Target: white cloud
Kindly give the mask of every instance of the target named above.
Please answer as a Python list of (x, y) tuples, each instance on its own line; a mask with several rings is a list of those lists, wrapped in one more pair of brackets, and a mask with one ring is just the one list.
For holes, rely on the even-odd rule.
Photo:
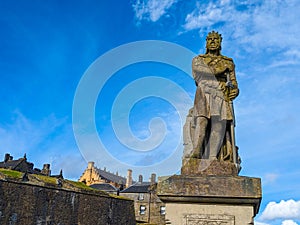
[(133, 6), (135, 13), (136, 18), (139, 20), (144, 20), (142, 19), (148, 20), (152, 20), (150, 21), (155, 22), (159, 20), (161, 16), (163, 16), (166, 12), (177, 0), (137, 0), (137, 1)]
[(186, 16), (186, 22), (183, 27), (187, 30), (200, 29), (205, 27), (209, 27), (213, 25), (218, 22), (222, 22), (226, 21), (230, 19), (231, 15), (229, 12), (231, 11), (232, 6), (230, 6), (229, 1), (219, 1), (219, 4), (215, 4), (211, 2), (208, 4), (202, 4), (198, 2), (197, 1), (196, 9), (192, 10), (194, 11), (190, 13)]
[(254, 225), (268, 225), (270, 224), (259, 222), (255, 222)]
[(292, 220), (284, 220), (282, 223), (282, 225), (299, 225), (297, 223)]
[(269, 202), (262, 214), (260, 218), (262, 220), (266, 220), (285, 219), (300, 219), (300, 201), (290, 200), (284, 201), (286, 200), (282, 200), (278, 203), (274, 202)]

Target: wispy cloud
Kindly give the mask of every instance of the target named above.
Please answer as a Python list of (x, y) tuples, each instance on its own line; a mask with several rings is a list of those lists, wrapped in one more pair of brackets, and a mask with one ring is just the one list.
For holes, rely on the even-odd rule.
[(41, 120), (33, 120), (28, 118), (18, 111), (12, 113), (13, 117), (10, 123), (0, 124), (0, 145), (2, 149), (2, 153), (8, 152), (9, 153), (16, 158), (22, 157), (25, 152), (29, 161), (34, 163), (36, 168), (41, 168), (44, 163), (50, 163), (52, 172), (56, 175), (62, 168), (65, 177), (70, 178), (77, 179), (78, 174), (81, 174), (86, 163), (81, 156), (77, 148), (73, 137), (72, 128), (66, 118), (58, 118), (54, 115), (51, 115)]
[[(176, 167), (175, 171), (180, 164), (180, 159), (182, 151), (182, 122), (178, 114), (174, 109), (160, 113), (153, 113), (149, 108), (147, 112), (135, 118), (133, 123), (129, 124), (130, 130), (132, 130), (132, 137), (128, 136), (127, 128), (119, 125), (118, 136), (116, 136), (116, 130), (107, 129), (98, 134), (103, 141), (103, 143), (109, 153), (119, 159), (121, 164), (130, 164), (131, 167), (138, 166), (145, 167), (149, 166), (150, 167), (167, 159), (172, 156), (178, 147), (181, 148), (179, 157), (176, 156), (176, 165), (168, 165), (168, 169), (165, 170), (171, 170), (174, 174), (174, 167)], [(158, 124), (144, 123), (147, 121), (151, 121), (153, 114), (155, 118), (159, 118), (158, 123), (164, 124), (164, 127)], [(143, 137), (149, 142), (147, 146), (143, 146)], [(133, 137), (141, 142), (140, 145)], [(156, 135), (150, 135), (152, 131)], [(151, 172), (160, 172), (156, 170)]]
[[(298, 25), (295, 21), (299, 21), (300, 17), (299, 11), (300, 7), (299, 1), (294, 0), (276, 1), (228, 1), (219, 0), (215, 1), (210, 1), (207, 3), (201, 2), (196, 4), (196, 8), (191, 12), (187, 14), (183, 27), (186, 31), (195, 30), (193, 29), (206, 30), (218, 27), (222, 32), (222, 33), (244, 45), (245, 49), (252, 50), (254, 46), (257, 49), (265, 49), (277, 47), (277, 50), (288, 48), (289, 49), (299, 49), (300, 45), (296, 33), (299, 33), (300, 29)], [(298, 51), (296, 51), (296, 55), (298, 55)]]
[(227, 21), (232, 20), (232, 16), (230, 12), (234, 9), (232, 5), (231, 6), (230, 1), (218, 1), (217, 4), (212, 2), (206, 3), (202, 2), (198, 2), (196, 3), (196, 7), (192, 12), (187, 14), (185, 21), (186, 22), (183, 26), (185, 30), (202, 29), (208, 27), (210, 27), (215, 24), (218, 23)]
[(158, 21), (177, 0), (137, 0), (137, 1), (133, 6), (136, 18), (139, 20), (150, 20), (150, 21), (154, 22)]
[(279, 176), (279, 174), (275, 173), (267, 173), (266, 175), (265, 173), (264, 179), (263, 179), (265, 183), (272, 183), (276, 181)]
[(64, 124), (65, 120), (63, 119), (58, 119), (53, 115), (48, 116), (48, 117), (37, 122), (29, 119), (25, 117), (21, 112), (15, 111), (13, 114), (11, 123), (0, 124), (0, 145), (5, 147), (7, 151), (12, 151), (14, 154), (19, 155), (26, 152), (31, 151), (31, 149), (38, 149), (47, 138), (51, 138), (51, 136), (55, 130), (60, 128)]

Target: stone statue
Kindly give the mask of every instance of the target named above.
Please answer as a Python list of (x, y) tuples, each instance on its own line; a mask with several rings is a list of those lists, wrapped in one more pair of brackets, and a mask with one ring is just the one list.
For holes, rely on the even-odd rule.
[(253, 218), (258, 212), (262, 196), (261, 191), (261, 178), (238, 176), (241, 168), (234, 136), (234, 114), (232, 102), (238, 95), (239, 91), (235, 73), (235, 66), (232, 59), (221, 55), (221, 44), (222, 38), (219, 33), (212, 31), (206, 36), (206, 53), (196, 56), (192, 61), (192, 72), (197, 87), (193, 106), (189, 111), (183, 130), (184, 142), (184, 154), (182, 160), (181, 173), (166, 177), (160, 177), (157, 186), (156, 192), (168, 211), (167, 218), (171, 223), (186, 225), (196, 224), (215, 225), (253, 224)]
[(239, 91), (235, 73), (235, 66), (233, 60), (225, 56), (221, 55), (221, 45), (222, 37), (218, 32), (211, 31), (206, 38), (206, 53), (196, 56), (192, 62), (192, 66), (193, 76), (197, 87), (194, 102), (194, 106), (190, 110), (184, 128), (184, 158), (206, 159), (213, 160), (228, 161), (239, 165), (239, 160), (235, 144), (234, 129), (234, 114), (232, 102), (238, 95)]

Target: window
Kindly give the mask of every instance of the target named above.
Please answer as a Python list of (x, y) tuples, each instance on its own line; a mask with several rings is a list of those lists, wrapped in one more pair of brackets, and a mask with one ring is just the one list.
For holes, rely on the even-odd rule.
[(161, 206), (160, 209), (160, 213), (161, 215), (165, 215), (165, 206)]
[(146, 206), (145, 205), (141, 205), (140, 208), (140, 215), (145, 215), (146, 210)]
[(138, 200), (144, 200), (144, 194), (143, 193), (139, 193)]

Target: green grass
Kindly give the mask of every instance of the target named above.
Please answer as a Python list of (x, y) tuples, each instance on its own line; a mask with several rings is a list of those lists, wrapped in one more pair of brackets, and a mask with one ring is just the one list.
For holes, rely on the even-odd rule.
[(0, 173), (1, 173), (10, 178), (15, 178), (19, 179), (22, 178), (23, 174), (23, 173), (18, 171), (12, 170), (1, 168), (0, 169)]
[(42, 175), (32, 174), (32, 176), (41, 181), (48, 184), (52, 184), (56, 185), (57, 178), (56, 180), (56, 178)]
[(127, 197), (114, 194), (109, 194), (109, 196), (114, 198), (126, 200), (133, 200)]
[(77, 188), (82, 189), (89, 191), (97, 191), (102, 192), (98, 190), (90, 187), (85, 184), (82, 182), (73, 181), (69, 180), (64, 180), (66, 181), (73, 186)]
[[(82, 182), (73, 181), (69, 180), (62, 180), (65, 182), (69, 184), (69, 185), (79, 189), (93, 192), (101, 194), (115, 198), (127, 200), (131, 200), (129, 198), (122, 196), (118, 196), (113, 194), (109, 194), (103, 191), (92, 188), (88, 186)], [(34, 174), (27, 174), (32, 177), (33, 177), (37, 180), (46, 184), (56, 185), (57, 183), (57, 178), (53, 177), (46, 176), (42, 175)], [(8, 169), (0, 168), (0, 173), (2, 173), (5, 177), (17, 179), (21, 179), (24, 173), (17, 171)]]

